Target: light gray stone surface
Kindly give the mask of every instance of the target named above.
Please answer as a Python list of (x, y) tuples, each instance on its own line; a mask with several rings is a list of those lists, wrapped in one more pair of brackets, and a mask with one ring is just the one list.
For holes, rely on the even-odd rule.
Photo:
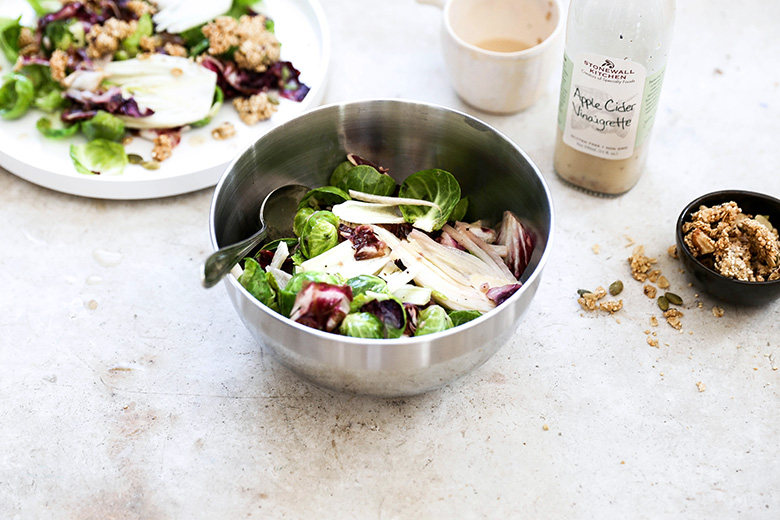
[[(0, 517), (14, 519), (377, 518), (779, 518), (780, 302), (754, 310), (725, 305), (722, 319), (711, 315), (714, 300), (690, 287), (665, 249), (673, 243), (673, 222), (685, 203), (718, 188), (745, 188), (779, 196), (780, 74), (780, 4), (758, 0), (744, 2), (681, 0), (672, 54), (645, 175), (633, 191), (616, 199), (595, 198), (562, 185), (552, 170), (558, 79), (542, 102), (521, 114), (497, 118), (462, 106), (448, 86), (440, 53), (438, 9), (409, 1), (327, 0), (323, 3), (334, 38), (328, 102), (374, 97), (401, 97), (450, 105), (478, 116), (516, 140), (540, 166), (554, 195), (557, 223), (554, 251), (535, 301), (515, 338), (482, 368), (441, 390), (413, 398), (380, 400), (334, 394), (305, 383), (264, 355), (241, 324), (221, 287), (206, 291), (198, 285), (198, 264), (210, 251), (207, 223), (211, 190), (159, 200), (128, 202), (93, 200), (51, 192), (0, 170)], [(685, 301), (682, 334), (663, 323), (652, 329), (648, 320), (659, 312), (628, 273), (629, 239), (644, 245)], [(583, 314), (576, 302), (576, 289), (606, 285), (618, 278), (625, 282), (624, 307), (617, 315)], [(660, 349), (647, 345), (645, 330), (656, 331)]]

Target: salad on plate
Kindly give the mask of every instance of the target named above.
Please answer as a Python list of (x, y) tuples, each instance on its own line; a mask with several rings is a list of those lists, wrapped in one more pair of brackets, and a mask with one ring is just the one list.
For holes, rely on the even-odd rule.
[(361, 338), (390, 339), (440, 332), (474, 319), (502, 304), (521, 287), (520, 279), (532, 259), (534, 237), (516, 215), (507, 210), (496, 227), (488, 227), (483, 221), (464, 223), (469, 198), (462, 196), (460, 185), (452, 173), (436, 168), (421, 170), (407, 177), (400, 185), (381, 167), (351, 153), (332, 173), (329, 185), (313, 189), (302, 198), (293, 222), (294, 237), (275, 237), (237, 269), (239, 283), (262, 304), (294, 321), (323, 331)]
[[(34, 24), (25, 25), (19, 18), (0, 18), (0, 51), (14, 67), (3, 75), (0, 85), (0, 117), (6, 120), (17, 120), (32, 111), (39, 113), (36, 130), (49, 139), (68, 139), (78, 134), (86, 138), (70, 145), (70, 157), (77, 172), (88, 175), (120, 175), (129, 164), (154, 170), (173, 153), (185, 131), (210, 125), (223, 103), (231, 101), (242, 121), (249, 126), (272, 117), (281, 98), (302, 102), (310, 89), (299, 80), (300, 73), (291, 62), (281, 59), (281, 44), (274, 34), (274, 21), (259, 12), (257, 0), (211, 0), (205, 3), (176, 0), (27, 0), (38, 16)], [(149, 157), (126, 153), (125, 146), (135, 137), (152, 141), (154, 145)], [(237, 131), (229, 121), (211, 129), (214, 139), (228, 139)]]

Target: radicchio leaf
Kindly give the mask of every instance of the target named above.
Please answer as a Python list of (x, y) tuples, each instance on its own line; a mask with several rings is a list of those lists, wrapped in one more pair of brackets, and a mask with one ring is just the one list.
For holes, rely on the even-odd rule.
[(132, 117), (148, 117), (155, 112), (149, 108), (141, 111), (133, 97), (124, 99), (120, 87), (113, 87), (102, 93), (78, 90), (67, 90), (64, 96), (74, 104), (64, 111), (61, 116), (62, 121), (70, 123), (94, 117), (98, 110), (102, 110), (114, 115), (122, 115)]
[(520, 278), (530, 262), (534, 247), (532, 235), (525, 228), (518, 218), (510, 211), (505, 211), (503, 217), (500, 227), (496, 243), (507, 247), (507, 256), (505, 262), (516, 278)]
[(279, 96), (295, 101), (303, 101), (310, 88), (299, 81), (300, 72), (288, 61), (281, 61), (275, 63), (265, 71), (259, 72), (242, 69), (234, 62), (213, 56), (206, 55), (201, 58), (201, 65), (217, 74), (218, 78), (217, 83), (224, 93), (226, 99), (248, 96), (271, 90), (278, 91)]
[(365, 304), (360, 308), (361, 312), (368, 312), (374, 315), (383, 323), (386, 336), (391, 338), (398, 337), (403, 333), (406, 327), (405, 318), (404, 305), (394, 299), (380, 300), (372, 300)]
[(496, 305), (500, 305), (510, 297), (518, 290), (521, 288), (521, 283), (511, 284), (491, 288), (487, 291), (486, 295), (488, 298), (496, 303)]
[(420, 307), (414, 304), (408, 303), (404, 303), (404, 307), (406, 315), (406, 326), (404, 334), (408, 336), (414, 336), (417, 326), (419, 318)]
[(352, 243), (355, 251), (354, 256), (355, 260), (363, 260), (387, 255), (388, 246), (376, 235), (369, 225), (359, 225), (353, 229), (349, 239)]
[(297, 295), (290, 316), (292, 320), (307, 326), (329, 332), (335, 330), (350, 310), (350, 304), (352, 300), (352, 287), (329, 284), (322, 282), (315, 282), (305, 281)]

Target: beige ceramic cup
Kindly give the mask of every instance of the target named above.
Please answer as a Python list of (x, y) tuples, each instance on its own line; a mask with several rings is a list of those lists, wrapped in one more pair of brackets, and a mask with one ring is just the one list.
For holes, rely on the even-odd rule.
[(418, 0), (418, 2), (440, 6), (443, 10), (442, 48), (449, 76), (455, 91), (469, 105), (487, 112), (505, 114), (518, 112), (534, 104), (549, 88), (552, 74), (561, 62), (565, 14), (560, 0)]

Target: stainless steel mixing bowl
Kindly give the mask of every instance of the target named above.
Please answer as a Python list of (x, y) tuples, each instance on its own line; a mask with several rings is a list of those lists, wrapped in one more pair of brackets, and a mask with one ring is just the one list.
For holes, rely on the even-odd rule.
[(341, 391), (382, 396), (414, 395), (444, 385), (482, 365), (516, 333), (522, 338), (522, 330), (516, 330), (536, 293), (552, 242), (553, 212), (549, 190), (537, 167), (517, 145), (490, 126), (466, 114), (436, 105), (400, 100), (369, 100), (322, 106), (274, 128), (244, 151), (229, 165), (215, 189), (210, 212), (210, 232), (213, 249), (241, 240), (257, 230), (259, 204), (270, 190), (287, 183), (301, 183), (311, 187), (326, 185), (335, 166), (351, 152), (387, 168), (398, 182), (418, 170), (435, 167), (450, 171), (459, 181), (470, 202), (467, 220), (484, 219), (495, 224), (506, 208), (515, 212), (533, 231), (535, 246), (532, 261), (521, 278), (523, 287), (494, 310), (467, 324), (437, 334), (391, 340), (367, 340), (326, 333), (298, 324), (258, 303), (230, 274), (224, 280), (230, 298), (242, 320), (260, 344), (282, 364), (315, 384)]

